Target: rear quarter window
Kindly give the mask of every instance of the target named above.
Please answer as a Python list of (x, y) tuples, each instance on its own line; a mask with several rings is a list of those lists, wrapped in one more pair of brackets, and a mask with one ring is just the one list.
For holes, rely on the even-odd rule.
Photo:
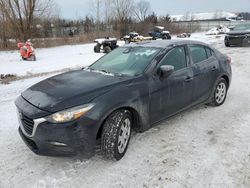
[(207, 53), (205, 47), (201, 45), (190, 45), (189, 47), (191, 55), (193, 62), (194, 63), (199, 63), (207, 59), (208, 57), (207, 58)]
[(205, 47), (207, 55), (208, 58), (214, 55), (214, 54), (213, 50), (208, 47)]

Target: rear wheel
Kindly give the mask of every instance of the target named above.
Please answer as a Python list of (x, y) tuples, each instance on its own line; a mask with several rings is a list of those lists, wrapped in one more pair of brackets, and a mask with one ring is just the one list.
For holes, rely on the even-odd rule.
[(228, 85), (225, 79), (224, 78), (220, 78), (218, 82), (213, 93), (212, 103), (211, 101), (210, 105), (215, 106), (219, 106), (223, 104), (226, 99), (227, 93)]
[(242, 47), (245, 47), (250, 46), (250, 39), (243, 39), (242, 43)]
[(111, 47), (107, 46), (105, 47), (104, 48), (104, 52), (107, 53), (108, 53), (112, 51)]
[(165, 36), (164, 34), (162, 37), (163, 40), (166, 40), (167, 38), (166, 34)]
[(36, 56), (35, 55), (31, 55), (30, 58), (31, 61), (36, 61)]
[(101, 149), (104, 156), (108, 159), (115, 160), (119, 160), (123, 157), (126, 152), (129, 142), (131, 134), (132, 123), (132, 117), (131, 113), (127, 110), (122, 109), (124, 110), (120, 110), (116, 111), (109, 116), (105, 122), (104, 125), (101, 137)]

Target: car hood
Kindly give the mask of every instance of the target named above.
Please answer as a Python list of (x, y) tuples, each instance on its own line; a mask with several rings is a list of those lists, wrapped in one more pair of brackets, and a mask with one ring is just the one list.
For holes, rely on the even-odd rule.
[(31, 87), (25, 91), (21, 94), (24, 99), (35, 106), (43, 110), (50, 112), (56, 112), (65, 109), (73, 107), (79, 105), (88, 103), (95, 98), (109, 91), (115, 87), (119, 85), (124, 84), (130, 80), (131, 80), (131, 77), (121, 77), (105, 74), (83, 70), (79, 70), (77, 71), (73, 71), (55, 76), (47, 79), (36, 84)]
[(226, 34), (230, 35), (238, 35), (249, 34), (250, 32), (250, 30), (246, 30), (242, 31), (231, 31)]

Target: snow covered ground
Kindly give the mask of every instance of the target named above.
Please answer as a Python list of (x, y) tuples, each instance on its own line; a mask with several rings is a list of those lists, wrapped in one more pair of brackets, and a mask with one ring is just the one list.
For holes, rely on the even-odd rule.
[[(232, 84), (228, 94), (228, 98), (223, 106), (217, 108), (202, 106), (192, 109), (180, 114), (141, 134), (133, 134), (128, 150), (124, 158), (117, 162), (104, 161), (99, 154), (86, 161), (74, 158), (58, 158), (39, 156), (32, 153), (24, 144), (17, 132), (18, 125), (15, 110), (14, 101), (21, 92), (33, 84), (49, 76), (39, 77), (12, 82), (8, 85), (0, 85), (0, 162), (0, 188), (25, 187), (49, 188), (68, 187), (105, 187), (112, 188), (122, 187), (135, 188), (139, 187), (196, 188), (246, 188), (250, 187), (250, 58), (250, 48), (225, 48), (223, 44), (223, 37), (207, 36), (203, 33), (193, 34), (191, 38), (204, 41), (210, 43), (232, 58), (233, 78)], [(23, 75), (30, 71), (34, 73), (65, 68), (74, 68), (98, 58), (101, 54), (93, 54), (93, 44), (70, 46), (38, 50), (38, 60), (31, 68), (23, 69), (23, 62), (18, 60), (14, 52), (0, 53), (0, 73), (4, 70), (8, 73), (16, 73)], [(10, 64), (7, 68), (1, 64), (4, 60), (5, 65)], [(51, 64), (56, 62), (57, 66)], [(18, 66), (11, 66), (11, 63)]]
[[(79, 45), (70, 45), (57, 47), (46, 49), (37, 49), (35, 50), (37, 58), (37, 61), (23, 61), (20, 56), (18, 50), (14, 51), (8, 51), (0, 52), (0, 74), (15, 74), (18, 76), (28, 76), (33, 74), (42, 73), (46, 73), (54, 71), (62, 71), (69, 68), (73, 69), (83, 67), (91, 64), (104, 55), (103, 53), (94, 53), (94, 50), (93, 50), (95, 43)], [(119, 40), (119, 45), (123, 45), (125, 43)]]
[(44, 73), (49, 71), (53, 71), (60, 70), (71, 67), (72, 68), (82, 67), (92, 63), (99, 58), (103, 54), (94, 54), (93, 47), (94, 49), (94, 44), (89, 44), (85, 45), (64, 46), (47, 49), (36, 49), (37, 61), (22, 61), (18, 51), (0, 52), (0, 60), (1, 58), (0, 67), (0, 74), (16, 74), (19, 76), (23, 76), (38, 73)]

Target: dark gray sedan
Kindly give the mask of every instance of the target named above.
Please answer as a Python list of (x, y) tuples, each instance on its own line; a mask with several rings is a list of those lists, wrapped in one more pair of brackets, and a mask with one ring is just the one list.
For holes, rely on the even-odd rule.
[(224, 39), (225, 45), (226, 47), (235, 46), (250, 46), (250, 24), (238, 24), (240, 25), (236, 25), (232, 30), (233, 31), (228, 32)]
[(90, 66), (83, 69), (69, 72), (52, 77), (34, 85), (22, 93), (16, 101), (20, 126), (19, 133), (31, 150), (38, 154), (45, 155), (72, 155), (79, 154), (86, 157), (91, 157), (95, 152), (95, 147), (99, 140), (103, 155), (110, 159), (120, 160), (124, 155), (128, 146), (132, 129), (138, 132), (142, 132), (147, 130), (163, 120), (182, 111), (200, 104), (209, 104), (213, 106), (219, 106), (224, 103), (231, 80), (231, 67), (229, 58), (210, 46), (201, 42), (186, 40), (169, 40), (167, 41), (155, 41), (130, 44), (116, 49), (103, 57)]

